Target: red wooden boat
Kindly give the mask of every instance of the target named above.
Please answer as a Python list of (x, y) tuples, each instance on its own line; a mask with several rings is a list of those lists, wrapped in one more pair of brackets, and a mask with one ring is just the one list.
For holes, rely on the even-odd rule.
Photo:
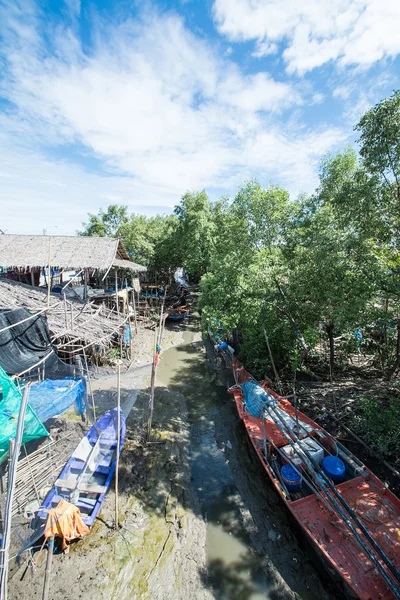
[[(233, 394), (237, 409), (260, 461), (278, 493), (301, 528), (325, 562), (331, 575), (338, 574), (344, 584), (346, 594), (364, 600), (389, 600), (400, 597), (399, 577), (400, 559), (400, 502), (371, 471), (318, 424), (294, 408), (291, 403), (271, 390), (265, 383), (261, 385), (272, 401), (274, 409), (262, 411), (260, 417), (251, 416), (248, 411), (243, 384), (255, 380), (234, 357), (232, 367), (236, 383), (229, 391)], [(284, 422), (298, 433), (297, 444), (309, 446), (312, 453), (316, 452), (325, 456), (333, 454), (340, 458), (345, 467), (344, 480), (330, 487), (318, 486), (317, 479), (310, 476), (305, 455), (294, 452), (296, 443), (289, 443), (288, 429), (282, 426)], [(292, 465), (297, 473), (303, 475), (300, 490), (295, 486), (287, 486), (282, 475), (284, 463)], [(348, 524), (349, 512), (342, 513), (335, 509), (335, 500), (342, 509), (346, 502), (353, 517)], [(382, 555), (374, 549), (373, 543), (379, 546)], [(366, 539), (368, 535), (372, 537), (372, 543)], [(317, 475), (323, 480), (325, 475)]]

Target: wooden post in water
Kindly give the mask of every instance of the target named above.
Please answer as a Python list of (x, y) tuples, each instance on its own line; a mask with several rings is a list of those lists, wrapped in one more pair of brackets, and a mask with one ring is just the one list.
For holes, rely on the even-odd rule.
[(120, 363), (118, 364), (117, 379), (117, 450), (116, 459), (115, 482), (115, 529), (118, 529), (119, 525), (118, 520), (119, 507), (118, 500), (119, 470), (119, 465), (120, 443), (120, 390), (121, 386), (120, 381)]

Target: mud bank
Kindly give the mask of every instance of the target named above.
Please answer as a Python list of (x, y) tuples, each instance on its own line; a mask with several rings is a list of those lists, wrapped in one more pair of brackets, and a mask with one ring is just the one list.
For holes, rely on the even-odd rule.
[[(128, 412), (126, 441), (121, 455), (119, 475), (119, 524), (115, 530), (113, 485), (109, 490), (100, 513), (89, 535), (71, 546), (69, 555), (54, 555), (49, 600), (95, 599), (142, 600), (277, 600), (301, 598), (305, 600), (331, 600), (339, 596), (328, 591), (313, 563), (313, 558), (298, 535), (257, 460), (226, 389), (230, 383), (228, 372), (217, 363), (211, 348), (207, 350), (202, 340), (198, 318), (194, 315), (183, 325), (167, 326), (162, 344), (163, 350), (158, 372), (151, 443), (143, 444), (143, 417), (146, 413), (154, 335), (152, 331), (142, 331), (142, 346), (130, 368), (123, 371), (121, 378), (121, 405)], [(35, 555), (38, 564), (34, 570), (23, 565), (11, 573), (9, 598), (23, 600), (42, 598), (46, 554)], [(115, 373), (100, 377), (92, 381), (97, 416), (116, 404)]]
[[(195, 598), (200, 600), (212, 598), (200, 579), (206, 563), (205, 546), (206, 526), (199, 514), (198, 502), (193, 490), (188, 459), (189, 436), (186, 403), (182, 394), (173, 394), (161, 385), (156, 388), (155, 407), (151, 443), (142, 445), (143, 417), (148, 401), (149, 368), (136, 368), (148, 364), (152, 355), (153, 332), (142, 332), (142, 349), (132, 369), (123, 372), (121, 379), (121, 406), (129, 408), (126, 441), (121, 455), (119, 475), (119, 525), (115, 530), (114, 506), (115, 502), (113, 484), (107, 495), (100, 513), (90, 533), (82, 540), (72, 544), (67, 555), (54, 555), (49, 600), (96, 599), (158, 600)], [(34, 553), (37, 564), (33, 569), (25, 563), (12, 570), (9, 585), (9, 598), (22, 600), (41, 598), (42, 594), (46, 557), (46, 551)], [(96, 378), (92, 381), (97, 416), (115, 405), (116, 394), (114, 377), (109, 373), (107, 377)], [(169, 347), (182, 342), (182, 331), (179, 327), (166, 330), (163, 346)]]

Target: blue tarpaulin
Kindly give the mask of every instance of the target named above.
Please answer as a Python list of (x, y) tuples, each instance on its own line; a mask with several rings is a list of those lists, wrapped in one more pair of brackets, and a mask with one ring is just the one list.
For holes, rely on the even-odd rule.
[(248, 412), (251, 415), (258, 418), (261, 416), (263, 407), (276, 403), (274, 397), (269, 394), (255, 381), (249, 381), (240, 385), (245, 399), (245, 404)]
[(54, 416), (62, 413), (70, 407), (74, 402), (77, 414), (83, 414), (86, 410), (86, 384), (84, 379), (64, 378), (65, 379), (53, 380), (47, 379), (43, 381), (36, 382), (31, 385), (29, 397), (29, 404), (42, 423)]

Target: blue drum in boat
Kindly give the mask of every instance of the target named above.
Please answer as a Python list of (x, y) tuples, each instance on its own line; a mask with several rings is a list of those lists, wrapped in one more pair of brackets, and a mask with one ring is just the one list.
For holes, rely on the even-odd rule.
[(323, 459), (322, 464), (323, 470), (328, 477), (335, 483), (340, 483), (344, 481), (345, 475), (345, 465), (343, 461), (339, 458), (334, 456), (327, 456)]
[(302, 478), (300, 474), (296, 472), (296, 470), (289, 464), (285, 464), (281, 469), (282, 478), (289, 492), (298, 492), (301, 488), (302, 482)]

